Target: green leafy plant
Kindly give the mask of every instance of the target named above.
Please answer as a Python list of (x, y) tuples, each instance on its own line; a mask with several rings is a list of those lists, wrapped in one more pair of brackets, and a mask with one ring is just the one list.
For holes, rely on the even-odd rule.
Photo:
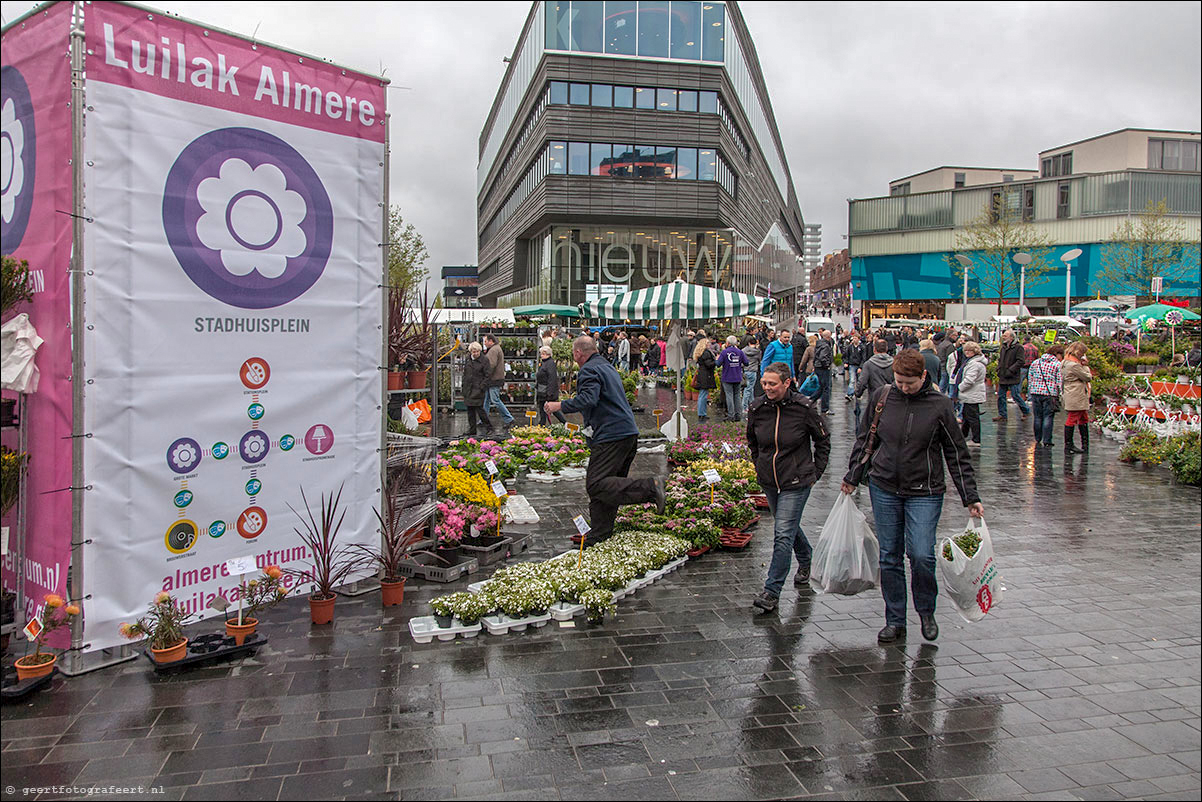
[(35, 647), (34, 655), (23, 664), (30, 666), (37, 665), (50, 661), (55, 658), (50, 653), (43, 653), (42, 648), (50, 634), (59, 628), (70, 624), (72, 618), (79, 615), (81, 610), (77, 604), (65, 604), (63, 598), (56, 594), (47, 594), (44, 598), (42, 612), (37, 621), (40, 626), (38, 633), (33, 640)]
[(11, 311), (15, 309), (21, 303), (32, 301), (33, 297), (33, 289), (27, 260), (20, 260), (8, 255), (2, 255), (2, 278), (0, 278), (0, 319), (6, 319)]
[(171, 594), (162, 590), (155, 597), (146, 614), (131, 624), (125, 623), (120, 625), (120, 635), (131, 640), (146, 638), (152, 649), (165, 649), (175, 646), (184, 638), (183, 627), (193, 616), (185, 611)]
[[(979, 548), (981, 543), (981, 538), (978, 531), (970, 528), (965, 530), (963, 533), (952, 538), (951, 541), (963, 552), (965, 556), (970, 558), (974, 556)], [(953, 561), (953, 551), (950, 543), (945, 543), (942, 552), (943, 558), (948, 561)]]
[(313, 598), (319, 601), (334, 597), (334, 588), (342, 584), (351, 573), (362, 564), (363, 560), (352, 549), (337, 542), (337, 536), (346, 514), (346, 510), (339, 510), (342, 489), (341, 485), (337, 492), (321, 496), (319, 514), (315, 517), (302, 487), (301, 493), (306, 512), (304, 517), (289, 504), (289, 508), (300, 519), (303, 529), (293, 528), (307, 548), (312, 563), (304, 569), (289, 569), (288, 573), (305, 582), (312, 582), (315, 587)]
[(288, 590), (282, 582), (283, 572), (278, 566), (271, 565), (265, 568), (261, 576), (249, 580), (243, 579), (238, 585), (238, 593), (242, 603), (241, 608), (229, 607), (226, 612), (227, 620), (237, 621), (240, 614), (243, 621), (256, 618), (259, 612), (268, 609), (281, 601), (287, 596)]
[(25, 469), (29, 457), (27, 453), (15, 451), (3, 445), (0, 449), (0, 514), (6, 514), (15, 505), (19, 498), (21, 476)]
[(587, 618), (594, 623), (600, 623), (606, 615), (616, 613), (616, 605), (612, 591), (598, 588), (594, 588), (584, 592), (580, 596), (580, 603), (584, 605)]

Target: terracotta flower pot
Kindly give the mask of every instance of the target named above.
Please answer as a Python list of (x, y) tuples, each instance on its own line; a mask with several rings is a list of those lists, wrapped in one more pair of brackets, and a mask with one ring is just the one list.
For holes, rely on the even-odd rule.
[(417, 371), (407, 371), (406, 376), (407, 389), (422, 389), (426, 387), (428, 370), (419, 370)]
[(44, 653), (43, 657), (48, 656), (52, 658), (48, 661), (36, 664), (29, 662), (35, 659), (35, 655), (29, 655), (18, 659), (15, 663), (19, 681), (23, 681), (45, 676), (53, 672), (58, 658), (54, 655), (45, 655)]
[(171, 663), (182, 659), (186, 656), (188, 639), (183, 637), (179, 642), (172, 646), (164, 649), (157, 649), (151, 648), (151, 652), (154, 660), (158, 663)]
[(381, 580), (382, 600), (382, 606), (386, 607), (399, 605), (403, 602), (406, 579), (402, 578), (397, 580)]
[(395, 371), (389, 371), (387, 378), (387, 390), (396, 390), (405, 389), (406, 373)]
[(315, 595), (309, 596), (309, 601), (311, 612), (311, 619), (313, 624), (318, 625), (330, 624), (334, 616), (334, 605), (337, 597), (332, 593), (329, 598), (323, 599)]
[(231, 620), (226, 620), (225, 624), (226, 636), (233, 638), (237, 646), (242, 646), (247, 637), (255, 632), (257, 625), (257, 619), (253, 618), (244, 618), (243, 623), (239, 625), (236, 618)]

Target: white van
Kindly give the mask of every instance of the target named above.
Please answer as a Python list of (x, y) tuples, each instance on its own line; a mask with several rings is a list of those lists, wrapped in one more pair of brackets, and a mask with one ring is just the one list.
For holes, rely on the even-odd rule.
[(817, 334), (821, 329), (825, 329), (834, 332), (835, 324), (831, 318), (810, 316), (805, 318), (805, 331), (807, 335), (812, 333)]

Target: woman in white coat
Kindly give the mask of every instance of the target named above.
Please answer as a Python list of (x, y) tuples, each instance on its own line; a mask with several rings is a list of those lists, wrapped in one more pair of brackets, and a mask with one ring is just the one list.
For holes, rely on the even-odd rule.
[(963, 406), (961, 430), (970, 447), (979, 447), (981, 443), (980, 406), (985, 402), (985, 381), (987, 373), (987, 359), (982, 353), (980, 345), (973, 341), (966, 341), (963, 347), (966, 362), (963, 368), (963, 375), (958, 387), (959, 391), (959, 399)]

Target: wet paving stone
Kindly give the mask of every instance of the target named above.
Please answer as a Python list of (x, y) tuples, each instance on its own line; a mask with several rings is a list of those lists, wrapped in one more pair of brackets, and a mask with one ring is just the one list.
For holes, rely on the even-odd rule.
[[(419, 646), (408, 637), (408, 617), (427, 614), (428, 599), (486, 577), (492, 568), (450, 585), (410, 582), (401, 608), (383, 612), (376, 594), (340, 599), (332, 627), (311, 628), (302, 598), (288, 601), (262, 616), (271, 643), (250, 659), (171, 676), (157, 677), (142, 660), (69, 680), (57, 676), (47, 690), (3, 709), (0, 736), (5, 783), (17, 789), (70, 784), (96, 786), (137, 780), (164, 787), (153, 799), (1054, 799), (1196, 798), (1200, 784), (1202, 598), (1199, 489), (1175, 485), (1166, 473), (1121, 465), (1114, 443), (1095, 437), (1087, 457), (1031, 451), (1032, 435), (1014, 420), (1006, 427), (984, 422), (984, 446), (973, 456), (1007, 593), (984, 622), (965, 624), (943, 597), (939, 603), (940, 639), (923, 643), (912, 612), (909, 641), (883, 648), (874, 642), (884, 614), (879, 592), (849, 598), (818, 596), (787, 584), (775, 614), (755, 615), (749, 604), (762, 587), (771, 550), (770, 520), (764, 517), (748, 550), (712, 552), (619, 603), (617, 615), (596, 629), (546, 629)], [(545, 559), (570, 548), (571, 518), (588, 503), (580, 484), (518, 484), (540, 515), (525, 559)], [(834, 500), (850, 448), (851, 411), (835, 392), (831, 467), (812, 492), (802, 524), (813, 541)], [(941, 534), (957, 531), (964, 514), (953, 494), (945, 505)], [(663, 455), (640, 454), (633, 475), (665, 473)], [(646, 408), (671, 404), (644, 391)], [(14, 791), (3, 798), (58, 798)]]

